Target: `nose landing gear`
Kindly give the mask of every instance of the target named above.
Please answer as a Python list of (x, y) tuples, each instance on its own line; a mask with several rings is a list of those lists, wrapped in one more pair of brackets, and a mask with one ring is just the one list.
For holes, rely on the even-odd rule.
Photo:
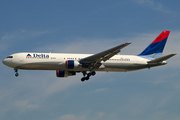
[(19, 76), (18, 72), (18, 68), (14, 68), (15, 73), (16, 71), (15, 76), (18, 77)]

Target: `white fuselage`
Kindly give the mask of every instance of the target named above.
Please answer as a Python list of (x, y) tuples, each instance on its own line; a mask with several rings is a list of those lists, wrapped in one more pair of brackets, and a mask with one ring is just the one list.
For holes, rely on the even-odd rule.
[[(10, 55), (11, 57), (4, 59), (3, 62), (6, 65), (13, 68), (23, 69), (32, 70), (58, 70), (77, 71), (87, 71), (90, 69), (81, 67), (81, 65), (75, 68), (70, 70), (66, 68), (65, 63), (67, 60), (71, 60), (78, 61), (82, 59), (92, 55), (93, 54), (73, 54), (55, 53), (18, 53)], [(146, 59), (139, 56), (129, 55), (115, 55), (110, 59), (105, 62), (102, 62), (102, 65), (97, 69), (94, 70), (97, 71), (120, 71), (118, 72), (127, 71), (137, 70), (139, 69), (148, 68), (161, 65), (163, 65), (166, 63), (160, 63), (152, 64), (146, 63), (151, 60), (147, 59)], [(32, 56), (28, 56), (28, 54), (30, 55)]]

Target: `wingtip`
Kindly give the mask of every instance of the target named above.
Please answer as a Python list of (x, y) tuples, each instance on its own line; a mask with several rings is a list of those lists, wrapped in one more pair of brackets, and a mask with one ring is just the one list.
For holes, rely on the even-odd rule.
[(178, 54), (176, 53), (175, 53), (171, 55), (173, 55), (174, 56)]
[(131, 42), (125, 42), (125, 44), (131, 44)]

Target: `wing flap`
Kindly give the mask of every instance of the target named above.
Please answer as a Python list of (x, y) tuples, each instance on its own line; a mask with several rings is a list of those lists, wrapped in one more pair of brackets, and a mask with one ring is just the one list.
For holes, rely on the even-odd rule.
[(174, 56), (175, 55), (177, 54), (169, 54), (171, 55), (167, 55), (153, 60), (147, 62), (150, 63), (156, 63), (161, 62), (170, 58)]

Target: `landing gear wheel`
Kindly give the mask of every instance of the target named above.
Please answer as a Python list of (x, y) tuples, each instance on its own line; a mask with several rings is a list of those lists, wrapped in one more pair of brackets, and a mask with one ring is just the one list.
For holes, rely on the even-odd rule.
[(84, 77), (80, 79), (82, 80), (80, 81), (84, 82), (86, 78)]
[(95, 71), (92, 71), (91, 75), (93, 76), (97, 73)]
[(93, 74), (89, 73), (88, 72), (87, 77), (89, 77)]
[(94, 71), (89, 70), (91, 71), (88, 73), (86, 71), (82, 71), (84, 77), (82, 78), (81, 79), (82, 82), (86, 81), (84, 80), (89, 80), (91, 76), (93, 76), (97, 73)]
[(16, 71), (15, 76), (18, 77), (19, 76), (18, 72), (18, 68), (14, 68), (15, 73)]
[(17, 77), (20, 75), (17, 73), (14, 75)]
[(89, 80), (89, 76), (88, 76), (84, 79)]

